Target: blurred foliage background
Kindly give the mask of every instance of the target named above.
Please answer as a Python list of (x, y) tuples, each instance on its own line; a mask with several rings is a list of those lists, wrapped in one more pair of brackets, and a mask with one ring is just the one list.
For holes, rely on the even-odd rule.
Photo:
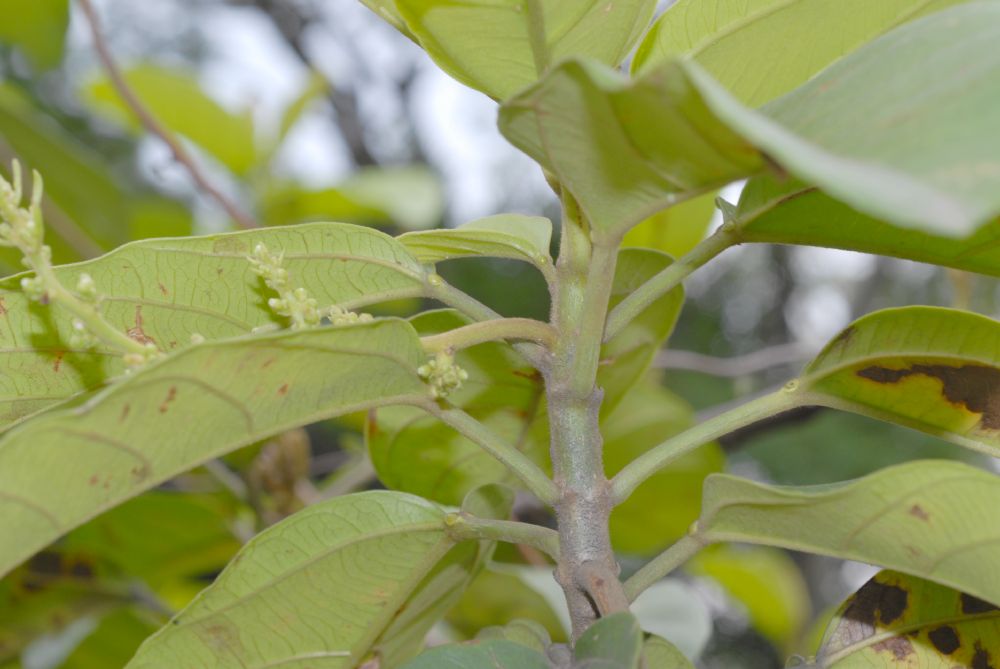
[[(161, 137), (149, 133), (124, 102), (100, 61), (84, 14), (65, 0), (5, 0), (0, 19), (0, 167), (17, 158), (46, 177), (46, 214), (58, 262), (91, 258), (130, 240), (321, 220), (354, 222), (396, 232), (456, 224), (503, 211), (558, 216), (557, 204), (536, 167), (504, 142), (495, 128), (495, 104), (439, 72), (419, 49), (354, 0), (106, 0), (96, 3), (105, 42), (131, 88), (230, 208), (208, 195)], [(248, 537), (305, 505), (331, 496), (378, 486), (361, 434), (365, 416), (355, 416), (285, 434), (189, 473), (96, 519), (0, 582), (0, 669), (122, 667), (140, 642), (210, 581)], [(684, 314), (652, 381), (656, 403), (624, 402), (608, 429), (608, 467), (621, 466), (628, 455), (737, 400), (784, 383), (805, 359), (852, 319), (873, 309), (904, 304), (943, 304), (996, 314), (997, 281), (899, 261), (821, 249), (757, 246), (732, 250), (690, 280)], [(636, 606), (646, 627), (672, 640), (706, 669), (779, 668), (789, 653), (810, 654), (826, 614), (873, 573), (868, 567), (768, 549), (732, 546), (714, 549), (644, 595)], [(930, 437), (852, 415), (804, 409), (728, 436), (654, 482), (626, 514), (614, 519), (615, 540), (628, 571), (682, 532), (698, 512), (701, 476), (723, 469), (777, 483), (823, 483), (860, 476), (888, 464), (919, 457), (968, 457)], [(558, 639), (565, 636), (561, 596), (541, 555), (507, 547), (434, 634), (436, 640), (470, 638), (480, 629), (518, 617), (536, 618)], [(444, 276), (506, 315), (546, 316), (547, 302), (542, 279), (518, 263), (459, 260), (441, 266)], [(659, 215), (630, 234), (628, 243), (682, 253), (720, 221), (708, 196)], [(516, 509), (522, 519), (551, 524), (546, 512), (526, 501)], [(20, 271), (16, 257), (0, 253), (0, 270)], [(407, 314), (420, 305), (400, 304), (390, 308)], [(738, 198), (738, 186), (721, 193), (730, 202)]]

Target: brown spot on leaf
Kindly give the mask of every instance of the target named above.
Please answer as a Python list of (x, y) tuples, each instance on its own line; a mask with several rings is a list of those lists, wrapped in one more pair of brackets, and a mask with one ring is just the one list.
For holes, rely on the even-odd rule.
[(945, 655), (949, 655), (955, 652), (961, 646), (959, 637), (955, 629), (950, 626), (943, 626), (930, 631), (928, 635), (933, 646), (941, 653)]
[(0, 299), (0, 316), (4, 315), (7, 313), (7, 309), (3, 298), (1, 296)]
[(163, 296), (167, 296), (170, 294), (169, 293), (167, 289), (162, 282), (158, 282), (158, 287), (160, 291)]
[(66, 353), (61, 351), (56, 353), (55, 359), (53, 363), (53, 372), (57, 374), (60, 370), (61, 364), (65, 354)]
[(261, 369), (265, 369), (267, 368), (276, 361), (276, 358), (269, 358), (261, 365)]
[(93, 566), (82, 560), (76, 560), (69, 566), (69, 573), (75, 578), (85, 580), (92, 579), (95, 573)]
[(1000, 610), (1000, 608), (990, 603), (973, 596), (962, 593), (960, 599), (962, 612), (966, 614), (980, 614)]
[(98, 475), (94, 474), (89, 478), (88, 483), (90, 486), (94, 486), (98, 484), (99, 483), (99, 479)]
[(839, 333), (835, 339), (831, 342), (831, 346), (839, 345), (846, 346), (852, 339), (856, 331), (855, 326), (850, 326)]
[(126, 403), (122, 408), (120, 413), (119, 420), (121, 422), (125, 421), (129, 415), (130, 411), (130, 404)]
[(910, 655), (914, 653), (914, 648), (910, 641), (903, 637), (894, 637), (875, 644), (872, 648), (877, 652), (886, 652), (891, 653), (896, 660), (904, 660)]
[(908, 605), (908, 592), (900, 587), (881, 583), (873, 578), (858, 591), (844, 613), (844, 617), (863, 625), (873, 633), (877, 622), (887, 626), (902, 616)]
[(127, 335), (132, 339), (143, 344), (155, 344), (155, 340), (146, 335), (143, 329), (142, 305), (137, 305), (135, 309), (135, 326), (127, 330)]
[(878, 366), (871, 366), (857, 371), (857, 376), (882, 384), (895, 384), (908, 377), (915, 375), (925, 375), (939, 380), (942, 384), (942, 394), (952, 404), (963, 406), (970, 412), (981, 414), (981, 426), (986, 429), (1000, 430), (1000, 370), (982, 365), (964, 365), (958, 367), (940, 364), (927, 365), (923, 364), (917, 364), (905, 369), (894, 369)]
[(282, 396), (286, 395), (289, 389), (289, 384), (285, 382), (278, 390), (278, 396)]
[(930, 516), (919, 504), (915, 504), (909, 509), (909, 514), (921, 520), (926, 522), (930, 520)]
[(972, 659), (971, 668), (974, 669), (996, 669), (992, 663), (990, 653), (985, 649), (983, 647), (981, 643), (977, 641), (975, 645), (975, 653)]
[(169, 404), (173, 402), (176, 398), (177, 394), (177, 389), (175, 386), (171, 386), (168, 391), (167, 395), (164, 400), (159, 407), (159, 413), (166, 413), (169, 407)]

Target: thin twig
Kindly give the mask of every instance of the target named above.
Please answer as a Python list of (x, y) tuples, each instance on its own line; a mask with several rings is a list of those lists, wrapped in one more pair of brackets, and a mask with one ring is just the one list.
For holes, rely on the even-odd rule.
[(722, 377), (736, 378), (750, 375), (776, 367), (797, 363), (810, 358), (816, 351), (800, 343), (792, 343), (769, 347), (744, 355), (732, 357), (718, 357), (705, 355), (690, 351), (674, 350), (664, 350), (659, 353), (654, 362), (655, 368), (691, 371)]
[(259, 224), (216, 187), (212, 184), (183, 145), (155, 116), (145, 105), (128, 84), (120, 68), (112, 55), (101, 30), (99, 19), (93, 6), (91, 0), (78, 0), (89, 27), (97, 54), (115, 89), (123, 101), (135, 115), (146, 130), (161, 139), (169, 148), (175, 160), (186, 168), (199, 189), (218, 203), (239, 227), (246, 229), (257, 228)]

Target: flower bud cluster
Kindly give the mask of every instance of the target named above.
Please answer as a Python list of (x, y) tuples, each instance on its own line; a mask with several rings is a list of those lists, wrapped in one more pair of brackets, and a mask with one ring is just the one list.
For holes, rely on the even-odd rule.
[(462, 383), (468, 379), (468, 373), (456, 363), (453, 353), (443, 351), (435, 354), (435, 356), (417, 369), (418, 375), (427, 382), (431, 389), (432, 395), (436, 399), (444, 398), (461, 387)]

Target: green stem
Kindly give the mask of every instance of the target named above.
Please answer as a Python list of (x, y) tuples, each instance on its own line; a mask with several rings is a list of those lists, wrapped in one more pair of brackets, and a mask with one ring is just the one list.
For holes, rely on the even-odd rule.
[(443, 408), (434, 402), (426, 404), (423, 408), (460, 433), (483, 448), (487, 452), (502, 463), (524, 483), (526, 487), (544, 503), (550, 505), (554, 505), (559, 495), (555, 485), (536, 464), (521, 452), (501, 439), (484, 425), (462, 410), (455, 408)]
[(488, 539), (530, 546), (543, 552), (558, 562), (560, 550), (558, 532), (545, 527), (515, 521), (482, 519), (463, 512), (449, 515), (446, 520), (449, 534), (459, 539)]
[(686, 535), (680, 539), (669, 548), (640, 569), (624, 583), (624, 589), (629, 601), (633, 601), (646, 589), (681, 566), (702, 549), (705, 545), (699, 538), (693, 535)]
[(535, 342), (549, 348), (554, 344), (556, 332), (549, 324), (526, 318), (502, 318), (476, 322), (447, 332), (420, 338), (425, 352), (432, 353), (457, 350), (488, 342), (506, 339), (525, 340)]
[(727, 223), (712, 235), (697, 245), (688, 253), (651, 278), (610, 311), (605, 329), (604, 341), (608, 341), (617, 334), (635, 318), (658, 299), (682, 283), (684, 279), (707, 262), (725, 250), (741, 242), (736, 226)]
[(611, 481), (612, 495), (615, 504), (621, 504), (648, 478), (683, 455), (717, 438), (758, 421), (794, 408), (803, 404), (803, 397), (796, 392), (793, 383), (783, 389), (751, 401), (712, 418), (661, 443), (626, 465)]

